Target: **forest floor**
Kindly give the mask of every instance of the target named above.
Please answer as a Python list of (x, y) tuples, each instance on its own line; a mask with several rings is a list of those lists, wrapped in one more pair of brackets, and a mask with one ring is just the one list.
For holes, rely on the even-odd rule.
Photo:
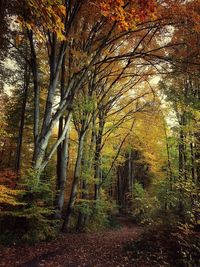
[(134, 263), (134, 259), (129, 258), (123, 249), (124, 244), (130, 241), (139, 239), (144, 229), (134, 224), (129, 220), (125, 218), (119, 218), (119, 221), (122, 226), (121, 228), (112, 230), (106, 230), (101, 232), (93, 233), (66, 234), (62, 235), (55, 240), (45, 243), (38, 244), (33, 246), (23, 245), (14, 246), (9, 248), (3, 248), (0, 252), (0, 266), (13, 267), (36, 267), (40, 266), (47, 267), (98, 267), (121, 267), (126, 266), (139, 267), (143, 267), (146, 265)]

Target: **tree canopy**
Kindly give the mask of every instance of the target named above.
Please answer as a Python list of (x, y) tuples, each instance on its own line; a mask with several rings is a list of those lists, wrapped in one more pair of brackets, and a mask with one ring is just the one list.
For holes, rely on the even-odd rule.
[[(197, 267), (199, 260), (195, 253), (199, 250), (198, 240), (193, 241), (194, 232), (199, 237), (199, 208), (200, 156), (199, 117), (200, 82), (199, 78), (200, 64), (199, 48), (200, 26), (200, 2), (196, 0), (187, 1), (179, 0), (101, 0), (17, 0), (9, 1), (5, 0), (0, 2), (0, 203), (0, 242), (6, 240), (6, 233), (11, 233), (15, 242), (20, 235), (20, 240), (33, 243), (53, 238), (61, 232), (78, 231), (97, 231), (111, 226), (115, 217), (122, 215), (143, 226), (152, 225), (162, 233), (163, 241), (165, 231), (170, 234), (170, 238), (182, 253), (167, 259), (156, 257), (159, 264), (174, 264), (173, 258)], [(135, 249), (144, 253), (139, 243), (130, 245), (133, 254)], [(151, 238), (152, 229), (146, 236)], [(178, 235), (178, 241), (173, 239)]]

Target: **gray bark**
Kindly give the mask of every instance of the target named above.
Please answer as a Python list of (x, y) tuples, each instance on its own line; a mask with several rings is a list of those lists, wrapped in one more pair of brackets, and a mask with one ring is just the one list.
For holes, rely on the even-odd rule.
[[(37, 169), (39, 174), (41, 174), (41, 173), (47, 165), (49, 161), (52, 157), (56, 151), (59, 145), (65, 140), (67, 132), (68, 132), (70, 124), (72, 114), (70, 110), (65, 120), (65, 124), (61, 135), (59, 139), (53, 144), (48, 154), (45, 156), (42, 154), (43, 155), (37, 158), (40, 160), (40, 164)], [(48, 144), (47, 140), (45, 140), (45, 145), (47, 146)], [(42, 152), (44, 153), (45, 151), (43, 150)]]
[(65, 217), (62, 227), (62, 230), (68, 230), (70, 225), (70, 221), (72, 214), (74, 206), (77, 196), (77, 190), (81, 172), (81, 165), (83, 153), (84, 145), (84, 141), (86, 132), (82, 132), (84, 133), (80, 134), (78, 148), (77, 156), (76, 161), (74, 172), (74, 176), (72, 186), (71, 192), (69, 200)]
[(57, 178), (57, 188), (58, 190), (56, 200), (56, 211), (55, 216), (56, 218), (60, 218), (62, 217), (62, 213), (64, 202), (65, 192), (67, 177), (68, 155), (69, 157), (69, 131), (68, 129), (66, 136), (66, 137), (61, 146), (60, 157), (58, 157), (59, 162), (58, 165), (59, 170), (57, 172), (58, 177)]
[(22, 145), (23, 137), (24, 127), (25, 119), (25, 115), (27, 100), (28, 90), (30, 78), (30, 72), (28, 72), (27, 62), (25, 66), (24, 80), (23, 97), (22, 107), (21, 112), (21, 117), (19, 129), (18, 140), (17, 145), (16, 158), (16, 162), (15, 169), (18, 175), (19, 175), (20, 171), (21, 159)]
[[(67, 131), (66, 137), (62, 143), (58, 146), (57, 151), (57, 191), (55, 204), (56, 208), (55, 217), (57, 218), (61, 218), (62, 216), (62, 211), (64, 203), (65, 190), (67, 177), (68, 156), (69, 152), (69, 128)], [(62, 101), (64, 97), (65, 91), (65, 63), (66, 57), (64, 56), (63, 58), (61, 72), (60, 94), (60, 100)], [(58, 135), (58, 139), (61, 137), (63, 130), (64, 117), (62, 115), (59, 121)]]
[[(50, 40), (48, 43), (51, 47), (49, 62), (50, 70), (50, 79), (44, 117), (41, 132), (38, 136), (39, 124), (39, 106), (37, 100), (37, 109), (34, 111), (37, 112), (37, 116), (38, 120), (34, 122), (35, 132), (35, 150), (33, 160), (33, 167), (36, 172), (38, 176), (38, 180), (40, 179), (40, 175), (44, 169), (51, 157), (57, 148), (57, 144), (53, 146), (48, 156), (45, 156), (47, 147), (54, 128), (65, 111), (70, 109), (75, 93), (80, 89), (88, 75), (88, 72), (97, 60), (102, 51), (105, 47), (115, 27), (115, 22), (110, 30), (106, 34), (100, 43), (98, 48), (95, 54), (88, 65), (81, 70), (80, 72), (73, 75), (68, 82), (67, 88), (65, 90), (64, 98), (59, 104), (54, 115), (52, 112), (53, 104), (61, 65), (63, 57), (66, 51), (67, 46), (67, 42), (63, 42), (60, 47), (57, 54), (58, 46), (56, 46), (56, 41), (54, 36), (49, 36)], [(66, 31), (66, 36), (71, 26), (73, 21), (77, 16), (78, 11), (82, 2), (78, 1), (74, 7), (73, 12), (70, 16), (69, 21), (66, 22)], [(34, 44), (32, 41), (31, 45), (34, 49)], [(38, 68), (35, 68), (37, 73)], [(61, 144), (59, 140), (58, 145)], [(38, 99), (38, 94), (36, 99), (34, 100)]]
[(40, 101), (40, 90), (39, 83), (38, 64), (37, 59), (34, 42), (33, 38), (33, 34), (32, 30), (28, 30), (27, 33), (30, 45), (31, 57), (31, 67), (33, 79), (34, 89), (34, 130), (33, 128), (34, 136), (34, 145), (33, 164), (34, 164), (38, 152), (37, 151), (37, 147), (39, 135), (39, 129), (40, 115), (40, 105), (39, 107)]

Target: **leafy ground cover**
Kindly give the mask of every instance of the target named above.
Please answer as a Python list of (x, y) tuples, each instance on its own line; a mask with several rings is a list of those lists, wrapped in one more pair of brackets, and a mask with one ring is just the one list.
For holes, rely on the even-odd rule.
[(123, 249), (125, 244), (134, 240), (137, 240), (143, 231), (143, 228), (135, 225), (129, 220), (123, 218), (119, 220), (122, 222), (122, 227), (115, 230), (107, 230), (96, 233), (80, 233), (78, 234), (74, 233), (64, 234), (57, 239), (46, 243), (42, 243), (32, 246), (24, 245), (2, 248), (0, 255), (0, 266), (9, 267), (34, 267), (38, 266), (53, 267), (63, 266), (70, 267), (86, 266), (91, 267), (109, 267), (136, 266), (141, 267), (146, 265), (134, 265), (134, 259), (128, 257), (127, 253)]
[(1, 247), (0, 254), (0, 267), (36, 267), (40, 266), (49, 267), (102, 267), (152, 267), (156, 266), (171, 267), (198, 267), (200, 263), (199, 261), (200, 243), (200, 236), (198, 231), (192, 230), (185, 225), (175, 228), (163, 224), (151, 226), (139, 226), (135, 224), (131, 218), (123, 217), (117, 218), (118, 227), (97, 232), (77, 233), (69, 233), (60, 235), (56, 240), (40, 243), (34, 245), (22, 244), (17, 244), (10, 247)]

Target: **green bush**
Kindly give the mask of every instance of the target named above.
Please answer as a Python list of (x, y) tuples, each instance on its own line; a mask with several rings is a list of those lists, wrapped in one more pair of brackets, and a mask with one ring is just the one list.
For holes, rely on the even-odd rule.
[(21, 180), (21, 186), (20, 186), (23, 190), (18, 200), (23, 205), (12, 208), (8, 210), (3, 215), (0, 222), (2, 231), (0, 240), (5, 244), (5, 236), (4, 232), (9, 232), (13, 238), (8, 238), (8, 243), (12, 243), (18, 240), (33, 243), (45, 240), (55, 236), (57, 232), (58, 228), (58, 222), (52, 219), (53, 217), (53, 194), (51, 184), (48, 180), (42, 179), (38, 182), (37, 174), (30, 170), (26, 176)]
[(93, 212), (92, 220), (91, 222), (96, 229), (100, 229), (109, 228), (111, 227), (111, 215), (114, 211), (115, 207), (115, 204), (111, 201), (105, 198), (103, 198), (96, 201)]
[(154, 220), (157, 210), (159, 207), (159, 203), (156, 196), (151, 196), (142, 186), (139, 182), (136, 182), (134, 185), (132, 193), (132, 198), (131, 213), (137, 223), (142, 223), (142, 224), (146, 223), (150, 223)]
[(27, 230), (22, 237), (23, 240), (33, 243), (41, 241), (54, 237), (58, 229), (57, 221), (53, 219), (53, 215), (54, 211), (53, 206), (53, 201), (54, 197), (52, 188), (51, 187), (51, 181), (48, 180), (48, 178), (41, 178), (39, 182), (38, 181), (37, 174), (31, 171), (27, 175), (23, 180), (23, 186), (26, 190), (25, 191), (24, 198), (27, 204), (26, 205), (21, 212), (20, 215), (26, 219), (27, 225)]
[(87, 221), (85, 226), (85, 230), (88, 231), (97, 231), (103, 229), (112, 227), (115, 224), (117, 224), (114, 220), (112, 215), (116, 213), (117, 208), (115, 202), (111, 201), (102, 190), (101, 194), (101, 198), (96, 201), (92, 200), (83, 200), (79, 201), (76, 205), (76, 212), (80, 212), (87, 216)]
[(161, 181), (155, 187), (155, 193), (160, 204), (160, 208), (157, 210), (158, 214), (157, 216), (161, 218), (165, 215), (164, 221), (169, 216), (174, 216), (174, 223), (176, 224), (180, 222), (184, 223), (188, 223), (194, 225), (198, 225), (200, 206), (200, 193), (198, 192), (198, 188), (193, 181), (178, 178), (171, 187), (169, 181), (165, 180)]
[(200, 204), (199, 199), (198, 186), (193, 183), (194, 181), (177, 178), (172, 187), (169, 180), (162, 180), (152, 185), (149, 191), (144, 190), (140, 184), (136, 183), (133, 190), (133, 203), (132, 207), (134, 217), (140, 222), (149, 222), (154, 221), (151, 226), (148, 227), (141, 239), (135, 242), (131, 242), (125, 246), (125, 250), (129, 252), (132, 258), (141, 263), (142, 262), (155, 266), (195, 267), (200, 266), (200, 262), (199, 258), (200, 250), (199, 219)]

